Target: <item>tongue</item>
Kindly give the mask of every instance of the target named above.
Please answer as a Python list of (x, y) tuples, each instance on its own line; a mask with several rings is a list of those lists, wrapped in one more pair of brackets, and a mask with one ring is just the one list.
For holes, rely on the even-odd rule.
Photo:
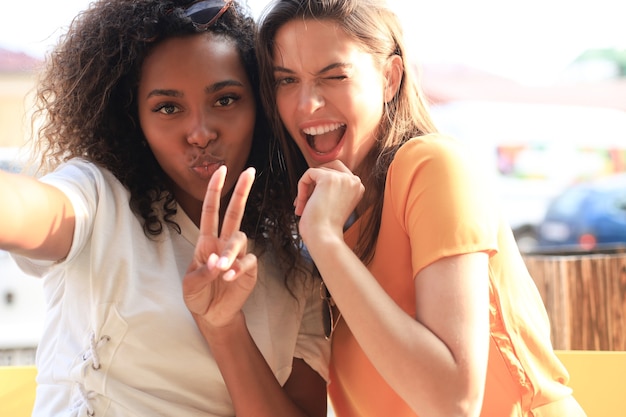
[(341, 137), (341, 130), (336, 130), (331, 132), (323, 134), (310, 137), (309, 141), (310, 145), (316, 152), (321, 153), (327, 153), (331, 151), (335, 148)]

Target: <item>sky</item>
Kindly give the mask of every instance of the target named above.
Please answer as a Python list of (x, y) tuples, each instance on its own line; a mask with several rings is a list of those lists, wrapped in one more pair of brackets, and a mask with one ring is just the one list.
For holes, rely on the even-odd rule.
[[(541, 84), (555, 79), (571, 61), (587, 48), (598, 47), (613, 47), (626, 48), (626, 25), (623, 18), (626, 5), (622, 0), (388, 0), (401, 17), (409, 43), (418, 62), (460, 63), (529, 84)], [(78, 12), (88, 6), (91, 0), (30, 0), (5, 2), (0, 13), (0, 47), (14, 51), (22, 51), (41, 59)], [(268, 0), (247, 0), (253, 11), (258, 14)]]

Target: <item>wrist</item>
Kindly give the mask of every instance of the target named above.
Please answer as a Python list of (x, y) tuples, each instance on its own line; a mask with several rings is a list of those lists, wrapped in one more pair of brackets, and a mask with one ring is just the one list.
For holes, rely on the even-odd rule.
[(346, 247), (345, 241), (343, 239), (343, 234), (339, 235), (328, 231), (317, 231), (312, 234), (313, 238), (308, 239), (303, 236), (303, 241), (313, 259), (319, 261), (322, 257), (326, 258), (329, 254), (340, 253), (342, 247)]
[(196, 314), (193, 315), (198, 327), (208, 344), (213, 347), (220, 345), (230, 345), (243, 334), (247, 333), (247, 329), (245, 317), (242, 311), (238, 311), (229, 322), (221, 325), (214, 325), (205, 320), (203, 317)]

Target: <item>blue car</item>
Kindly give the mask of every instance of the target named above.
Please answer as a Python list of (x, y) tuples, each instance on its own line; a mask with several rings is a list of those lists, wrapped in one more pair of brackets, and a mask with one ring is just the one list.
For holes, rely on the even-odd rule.
[(539, 228), (539, 249), (553, 249), (563, 248), (585, 250), (592, 250), (607, 247), (620, 247), (626, 245), (626, 173), (621, 173), (574, 185), (568, 188), (551, 202), (544, 219)]

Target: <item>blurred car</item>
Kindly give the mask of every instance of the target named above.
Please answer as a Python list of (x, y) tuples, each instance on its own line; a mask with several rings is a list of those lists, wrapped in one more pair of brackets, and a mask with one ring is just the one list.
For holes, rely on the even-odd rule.
[(570, 186), (553, 200), (549, 206), (543, 222), (539, 225), (539, 250), (564, 248), (587, 250), (626, 245), (626, 173), (621, 173), (604, 177)]
[(538, 244), (538, 228), (546, 214), (549, 205), (566, 187), (585, 179), (615, 174), (623, 170), (626, 164), (626, 112), (609, 108), (533, 103), (461, 100), (437, 104), (431, 107), (433, 117), (440, 131), (453, 136), (469, 145), (469, 150), (492, 176), (494, 189), (499, 198), (504, 213), (522, 252), (533, 252)]
[(14, 147), (0, 147), (0, 170), (17, 173), (22, 171), (27, 161), (27, 150), (22, 148)]

